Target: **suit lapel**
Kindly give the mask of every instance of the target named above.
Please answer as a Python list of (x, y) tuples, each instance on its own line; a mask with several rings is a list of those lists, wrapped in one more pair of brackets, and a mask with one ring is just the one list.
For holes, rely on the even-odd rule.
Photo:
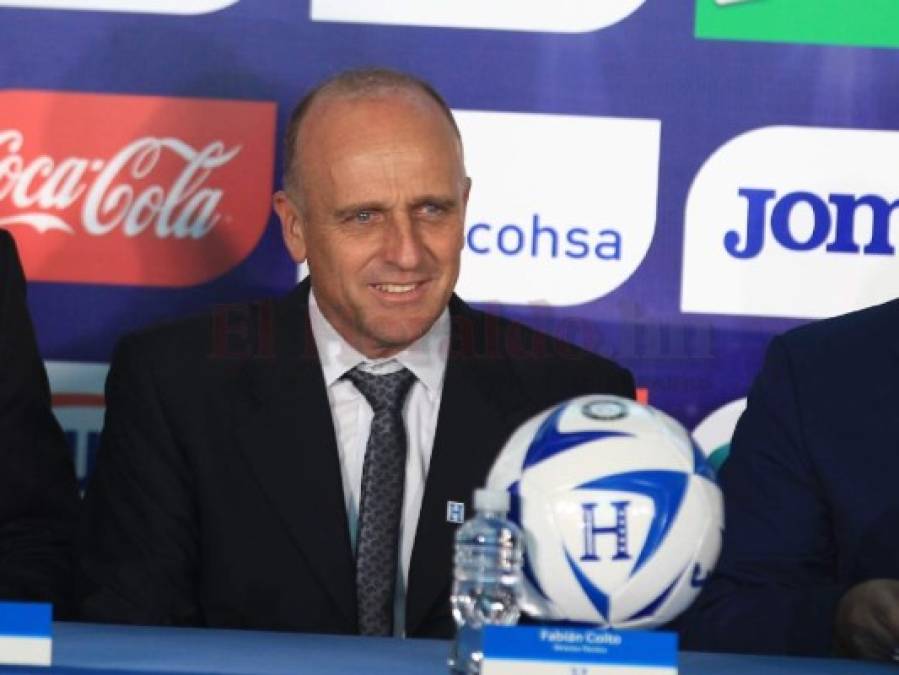
[(885, 318), (878, 331), (870, 336), (867, 342), (873, 347), (880, 339), (885, 342), (887, 363), (883, 364), (881, 372), (885, 375), (871, 382), (875, 394), (873, 398), (877, 414), (871, 414), (874, 428), (878, 428), (877, 439), (899, 439), (899, 415), (896, 411), (896, 405), (899, 400), (899, 378), (888, 374), (899, 373), (899, 299), (889, 303)]
[(515, 422), (513, 411), (521, 408), (520, 390), (515, 386), (515, 378), (506, 360), (497, 356), (491, 357), (483, 345), (477, 346), (468, 338), (490, 334), (483, 315), (455, 301), (450, 305), (453, 319), (451, 352), (448, 361), (433, 448), (410, 566), (406, 604), (407, 610), (406, 624), (407, 634), (415, 634), (425, 618), (431, 615), (439, 603), (447, 604), (449, 595), (453, 541), (457, 525), (447, 521), (447, 504), (451, 501), (466, 503), (466, 518), (472, 511), (472, 495), (475, 488), (482, 486), (495, 457)]
[(236, 397), (243, 395), (242, 404), (235, 407), (236, 442), (247, 459), (258, 482), (298, 548), (343, 616), (348, 631), (356, 630), (355, 567), (350, 545), (338, 453), (330, 410), (320, 365), (309, 325), (307, 304), (308, 282), (275, 305), (273, 323), (275, 352), (273, 357), (247, 360)]

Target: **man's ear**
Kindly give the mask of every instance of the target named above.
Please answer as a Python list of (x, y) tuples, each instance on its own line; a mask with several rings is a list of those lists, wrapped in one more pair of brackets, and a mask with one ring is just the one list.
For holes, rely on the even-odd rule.
[(273, 207), (281, 222), (283, 239), (286, 247), (294, 261), (299, 264), (306, 260), (306, 244), (304, 234), (305, 223), (300, 209), (285, 191), (278, 191), (273, 196)]

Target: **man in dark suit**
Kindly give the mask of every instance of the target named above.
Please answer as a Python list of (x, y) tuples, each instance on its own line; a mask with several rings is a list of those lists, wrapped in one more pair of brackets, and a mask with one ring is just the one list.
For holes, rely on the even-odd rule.
[(896, 488), (899, 462), (899, 306), (898, 301), (802, 327), (773, 340), (765, 364), (752, 389), (747, 409), (736, 428), (729, 457), (720, 474), (726, 509), (723, 551), (717, 570), (683, 624), (682, 645), (688, 649), (827, 656), (831, 654), (892, 659), (899, 640), (899, 492)]
[(294, 110), (286, 133), (284, 190), (273, 199), (287, 247), (295, 260), (308, 262), (310, 278), (282, 300), (220, 310), (217, 314), (147, 331), (121, 341), (107, 383), (107, 417), (95, 475), (88, 489), (82, 561), (89, 584), (83, 605), (86, 618), (108, 621), (447, 638), (454, 631), (448, 601), (455, 514), (482, 482), (507, 435), (529, 416), (562, 399), (591, 391), (634, 395), (632, 375), (610, 362), (516, 324), (472, 310), (452, 294), (458, 273), (469, 184), (463, 167), (461, 140), (448, 107), (427, 84), (398, 73), (377, 70), (345, 73), (315, 90)]
[(57, 616), (65, 616), (72, 583), (72, 548), (78, 508), (77, 488), (71, 458), (62, 432), (52, 413), (46, 373), (38, 352), (25, 300), (25, 283), (12, 236), (0, 228), (0, 600), (29, 600), (55, 602)]

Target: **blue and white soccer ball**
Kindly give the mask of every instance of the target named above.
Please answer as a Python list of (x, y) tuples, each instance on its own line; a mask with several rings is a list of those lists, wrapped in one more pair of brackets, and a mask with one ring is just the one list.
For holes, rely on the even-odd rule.
[(509, 490), (512, 496), (511, 517), (525, 532), (526, 552), (523, 611), (542, 619), (587, 622), (618, 628), (652, 627), (666, 623), (685, 610), (695, 598), (719, 556), (723, 526), (723, 501), (712, 470), (701, 450), (677, 421), (651, 407), (615, 396), (591, 395), (571, 399), (534, 416), (515, 431), (499, 454), (486, 483), (488, 488)]

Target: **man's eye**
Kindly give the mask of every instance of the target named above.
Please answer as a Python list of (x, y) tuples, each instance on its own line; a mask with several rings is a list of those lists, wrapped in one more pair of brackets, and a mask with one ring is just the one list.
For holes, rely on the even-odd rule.
[(373, 220), (374, 214), (372, 211), (364, 210), (363, 211), (359, 211), (354, 215), (354, 220), (359, 223), (369, 223)]
[(421, 211), (424, 215), (429, 216), (435, 216), (444, 213), (446, 209), (440, 205), (431, 203), (427, 203), (421, 207)]

